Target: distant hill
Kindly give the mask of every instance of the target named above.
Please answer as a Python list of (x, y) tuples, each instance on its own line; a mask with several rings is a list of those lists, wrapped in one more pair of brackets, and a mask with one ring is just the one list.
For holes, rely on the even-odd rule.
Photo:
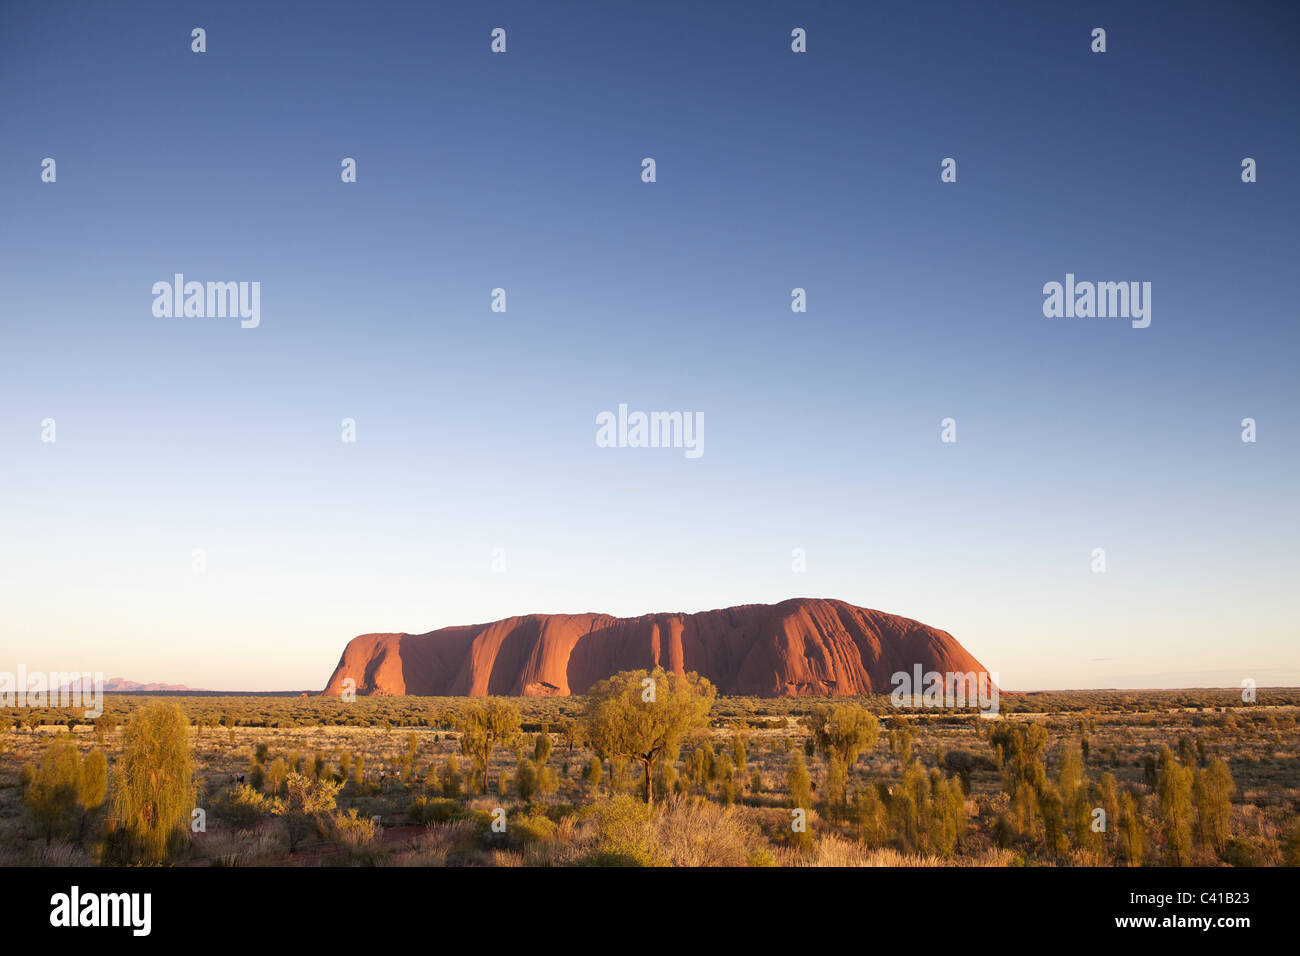
[(358, 695), (474, 695), (559, 696), (584, 693), (593, 683), (619, 671), (661, 666), (675, 673), (697, 671), (726, 695), (782, 696), (851, 695), (891, 692), (891, 675), (921, 665), (923, 671), (987, 674), (986, 669), (949, 634), (909, 619), (833, 600), (797, 598), (774, 605), (746, 605), (691, 614), (663, 613), (623, 619), (601, 614), (541, 614), (521, 616), (485, 624), (443, 628), (422, 634), (366, 634), (350, 640), (323, 693), (340, 695), (345, 678), (355, 679)]
[[(169, 684), (153, 682), (149, 683), (139, 683), (118, 677), (103, 680), (103, 692), (130, 693), (173, 692), (201, 692), (194, 688), (178, 684)], [(78, 679), (60, 687), (60, 692), (75, 692), (81, 690), (82, 681)], [(94, 688), (92, 683), (84, 688), (84, 692), (93, 692)]]

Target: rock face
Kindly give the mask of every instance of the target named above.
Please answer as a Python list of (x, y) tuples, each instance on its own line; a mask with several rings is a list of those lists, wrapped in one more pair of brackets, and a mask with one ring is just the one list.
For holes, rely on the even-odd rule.
[(677, 673), (694, 671), (709, 679), (722, 694), (763, 696), (848, 695), (891, 692), (891, 675), (920, 665), (923, 671), (984, 674), (985, 668), (950, 635), (913, 620), (828, 599), (791, 599), (775, 605), (746, 605), (691, 614), (667, 613), (622, 619), (600, 614), (527, 615), (486, 624), (443, 628), (423, 634), (368, 634), (351, 639), (323, 693), (340, 695), (345, 678), (355, 679), (358, 695), (537, 696), (581, 694), (599, 680), (620, 671), (660, 666)]

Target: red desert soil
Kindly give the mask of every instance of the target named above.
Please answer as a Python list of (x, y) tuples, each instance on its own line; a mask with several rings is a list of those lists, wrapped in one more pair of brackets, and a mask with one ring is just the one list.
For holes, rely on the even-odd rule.
[(691, 614), (664, 613), (624, 619), (593, 613), (527, 615), (479, 625), (448, 627), (422, 634), (367, 634), (351, 639), (323, 693), (339, 696), (346, 678), (355, 680), (358, 695), (480, 696), (485, 695), (544, 696), (582, 694), (595, 682), (619, 671), (661, 666), (673, 673), (699, 672), (727, 695), (786, 696), (886, 693), (892, 691), (891, 675), (920, 664), (923, 671), (984, 674), (985, 668), (948, 633), (905, 618), (832, 600), (795, 598), (775, 605), (746, 605)]

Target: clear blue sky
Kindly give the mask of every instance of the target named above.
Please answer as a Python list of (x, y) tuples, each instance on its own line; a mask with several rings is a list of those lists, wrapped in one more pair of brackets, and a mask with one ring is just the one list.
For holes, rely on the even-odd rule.
[[(637, 614), (826, 595), (904, 615), (950, 631), (1010, 688), (1300, 683), (1297, 324), (1300, 7), (1290, 3), (913, 4), (302, 4), (8, 3), (0, 20), (0, 669), (82, 670), (220, 689), (321, 687), (348, 638), (369, 631), (417, 631), (535, 611)], [(189, 279), (260, 281), (261, 323), (153, 316), (151, 286), (179, 271)], [(1044, 318), (1042, 286), (1071, 272), (1081, 280), (1152, 282), (1152, 322)], [(703, 413), (705, 454), (595, 446), (595, 415), (618, 407)], [(507, 54), (489, 52), (491, 28), (507, 29)], [(357, 159), (358, 183), (340, 183), (341, 158)], [(807, 29), (808, 53), (790, 52), (791, 28)], [(939, 442), (943, 417), (957, 419), (957, 444)], [(939, 182), (942, 158), (957, 159), (958, 182)], [(1244, 156), (1258, 160), (1258, 183), (1240, 182)], [(489, 311), (492, 288), (507, 289), (508, 312)], [(807, 289), (808, 313), (790, 312), (794, 286)], [(1258, 443), (1239, 440), (1244, 416), (1258, 421)], [(1107, 29), (1107, 53), (1089, 52), (1095, 26)], [(207, 29), (207, 53), (190, 52), (194, 26)], [(57, 183), (39, 180), (45, 156), (57, 159)], [(339, 440), (343, 417), (357, 421), (355, 445)], [(791, 549), (806, 549), (807, 573), (791, 571)], [(657, 160), (657, 183), (639, 178), (645, 156)], [(1089, 570), (1096, 547), (1106, 549), (1107, 573)], [(41, 442), (43, 419), (56, 420), (57, 442)], [(506, 572), (492, 573), (492, 548), (505, 549)], [(194, 548), (207, 552), (207, 573), (191, 571)]]

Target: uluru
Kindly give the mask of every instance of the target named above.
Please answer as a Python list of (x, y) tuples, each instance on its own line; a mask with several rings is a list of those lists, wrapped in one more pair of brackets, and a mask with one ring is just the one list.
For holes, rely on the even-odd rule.
[(751, 604), (694, 613), (655, 613), (625, 619), (603, 614), (527, 614), (484, 624), (446, 627), (425, 633), (379, 633), (360, 635), (349, 642), (323, 693), (338, 696), (350, 677), (358, 695), (395, 696), (559, 696), (584, 693), (596, 682), (619, 671), (658, 667), (677, 673), (696, 672), (710, 680), (722, 694), (752, 696), (846, 696), (891, 692), (891, 675), (915, 670), (987, 675), (986, 669), (949, 634), (914, 620), (829, 599), (794, 598), (773, 605)]

